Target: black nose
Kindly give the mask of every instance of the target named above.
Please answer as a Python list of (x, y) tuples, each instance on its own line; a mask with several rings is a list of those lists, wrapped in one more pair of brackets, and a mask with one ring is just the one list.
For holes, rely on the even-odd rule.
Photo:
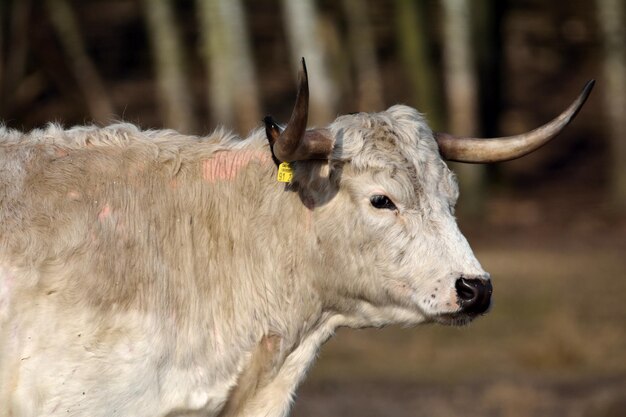
[(468, 313), (474, 315), (483, 314), (489, 307), (491, 302), (492, 286), (491, 281), (487, 279), (469, 278), (462, 278), (457, 279), (455, 286), (459, 303), (461, 307), (461, 312)]

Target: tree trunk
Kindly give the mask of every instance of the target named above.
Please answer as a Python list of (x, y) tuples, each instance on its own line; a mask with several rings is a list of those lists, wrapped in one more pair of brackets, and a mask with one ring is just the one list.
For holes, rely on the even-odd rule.
[(4, 50), (4, 16), (6, 12), (6, 2), (0, 0), (0, 117), (4, 116), (3, 115), (3, 111), (5, 98), (4, 94), (5, 80), (4, 67), (5, 69)]
[(479, 0), (471, 2), (474, 19), (474, 41), (478, 73), (477, 78), (477, 84), (481, 86), (478, 95), (480, 114), (478, 116), (480, 121), (481, 133), (487, 137), (494, 137), (499, 135), (499, 124), (502, 104), (501, 99), (501, 69), (503, 60), (502, 51), (502, 43), (500, 26), (504, 6), (501, 0)]
[[(444, 61), (445, 89), (448, 107), (448, 117), (451, 133), (462, 135), (474, 135), (478, 133), (478, 99), (476, 87), (477, 81), (474, 67), (473, 44), (471, 38), (470, 0), (445, 0), (442, 2), (444, 13)], [(480, 217), (483, 212), (485, 179), (485, 170), (483, 165), (454, 164), (454, 169), (458, 174), (461, 193), (461, 213), (469, 217), (476, 218)]]
[(403, 63), (410, 81), (416, 108), (420, 111), (425, 113), (431, 127), (436, 130), (441, 130), (445, 126), (442, 100), (440, 99), (439, 82), (435, 74), (436, 65), (430, 58), (425, 16), (427, 3), (423, 2), (410, 0), (395, 0), (396, 34), (400, 48), (400, 52)]
[(261, 118), (259, 106), (259, 95), (247, 28), (244, 9), (241, 0), (197, 0), (198, 11), (201, 24), (202, 42), (202, 53), (206, 69), (210, 79), (207, 99), (212, 118), (215, 124), (231, 125), (236, 124), (240, 132), (244, 134), (255, 127), (259, 126)]
[(87, 54), (75, 15), (67, 0), (46, 0), (46, 4), (51, 20), (67, 56), (76, 79), (88, 106), (91, 116), (96, 122), (103, 123), (109, 122), (113, 114), (113, 108), (101, 78), (95, 66)]
[(6, 2), (2, 2), (0, 8), (4, 8), (4, 12), (7, 16), (9, 24), (9, 36), (5, 42), (11, 46), (6, 52), (6, 61), (0, 61), (5, 63), (1, 86), (2, 90), (2, 102), (1, 104), (3, 109), (10, 107), (14, 104), (15, 94), (24, 77), (28, 47), (29, 18), (31, 7), (31, 0), (21, 0), (12, 3), (12, 8), (8, 7)]
[(356, 68), (357, 82), (357, 106), (359, 111), (381, 111), (384, 104), (382, 93), (382, 84), (376, 54), (376, 49), (374, 41), (369, 17), (367, 11), (366, 3), (361, 0), (343, 0), (342, 3), (344, 11), (348, 24), (348, 28), (349, 48)]
[(195, 121), (191, 94), (184, 68), (184, 50), (176, 23), (171, 0), (144, 0), (143, 4), (148, 30), (148, 35), (152, 49), (155, 69), (160, 110), (166, 127), (175, 129), (185, 133), (195, 132)]
[(604, 45), (604, 56), (603, 63), (604, 69), (603, 86), (605, 106), (605, 113), (608, 119), (608, 133), (610, 137), (610, 163), (611, 197), (616, 209), (626, 208), (626, 152), (626, 31), (623, 23), (626, 18), (623, 0), (597, 0), (599, 26), (602, 32), (602, 38)]
[(337, 101), (336, 88), (327, 71), (325, 49), (321, 41), (323, 37), (319, 35), (318, 16), (313, 0), (283, 0), (284, 13), (288, 38), (290, 43), (291, 59), (295, 74), (299, 70), (301, 57), (305, 57), (308, 71), (310, 86), (309, 122), (313, 125), (324, 125), (333, 120), (336, 114), (336, 105)]

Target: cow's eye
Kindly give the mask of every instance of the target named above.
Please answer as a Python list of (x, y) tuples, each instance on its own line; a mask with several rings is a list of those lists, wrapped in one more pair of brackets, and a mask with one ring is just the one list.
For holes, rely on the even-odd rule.
[(398, 208), (396, 206), (387, 196), (383, 195), (375, 195), (370, 198), (370, 202), (372, 206), (378, 209), (382, 209), (395, 210)]

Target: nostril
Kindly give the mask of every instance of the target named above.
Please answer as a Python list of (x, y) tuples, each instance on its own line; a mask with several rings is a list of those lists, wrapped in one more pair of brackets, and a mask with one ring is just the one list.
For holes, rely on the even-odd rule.
[(458, 278), (455, 284), (457, 295), (462, 312), (473, 314), (481, 314), (487, 311), (491, 304), (492, 286), (490, 279), (474, 278)]
[(465, 302), (470, 302), (476, 298), (478, 294), (478, 291), (476, 287), (470, 284), (466, 278), (460, 278), (456, 281), (455, 286), (459, 299)]

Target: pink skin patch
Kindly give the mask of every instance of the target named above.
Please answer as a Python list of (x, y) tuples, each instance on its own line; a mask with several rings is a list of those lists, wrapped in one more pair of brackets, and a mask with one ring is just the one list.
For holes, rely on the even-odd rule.
[(220, 152), (210, 159), (202, 161), (202, 177), (206, 182), (213, 183), (220, 181), (229, 181), (235, 179), (241, 169), (246, 167), (253, 160), (264, 163), (270, 160), (269, 155), (265, 152), (245, 150), (246, 151), (226, 151)]
[(451, 307), (455, 310), (461, 308), (458, 301), (458, 297), (457, 296), (456, 291), (451, 291), (447, 298), (443, 300), (445, 302), (445, 306), (449, 308)]
[(60, 148), (55, 148), (55, 156), (60, 157), (65, 157), (69, 155), (69, 154), (68, 150)]
[(101, 222), (110, 217), (112, 211), (109, 205), (107, 204), (105, 204), (103, 208), (101, 210), (98, 215), (98, 220)]
[(81, 196), (81, 194), (77, 191), (69, 191), (67, 194), (67, 198), (74, 201), (80, 200)]

